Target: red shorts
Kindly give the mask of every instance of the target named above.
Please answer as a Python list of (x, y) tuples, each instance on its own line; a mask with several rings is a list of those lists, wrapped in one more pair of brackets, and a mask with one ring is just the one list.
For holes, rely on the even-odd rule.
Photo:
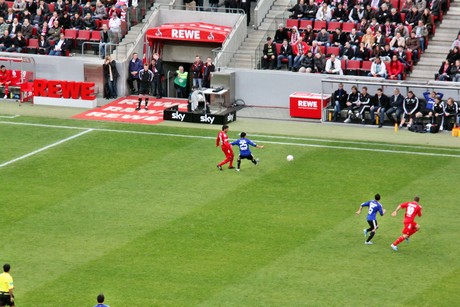
[(222, 147), (221, 148), (227, 158), (228, 157), (235, 155), (233, 154), (233, 150), (231, 146), (232, 145), (222, 145)]
[(404, 228), (402, 232), (404, 234), (408, 235), (412, 234), (413, 230), (417, 227), (417, 223), (415, 222), (409, 222), (411, 223), (406, 223), (404, 224)]

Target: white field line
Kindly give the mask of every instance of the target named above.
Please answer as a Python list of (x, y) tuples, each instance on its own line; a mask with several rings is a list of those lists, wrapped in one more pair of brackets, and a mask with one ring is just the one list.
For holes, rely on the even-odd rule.
[(0, 116), (0, 118), (11, 118), (9, 119), (15, 118), (20, 116), (18, 115), (14, 115), (10, 116)]
[(86, 130), (81, 132), (77, 134), (67, 138), (61, 140), (41, 148), (24, 155), (6, 162), (2, 164), (0, 164), (0, 168), (2, 168), (16, 162), (27, 158), (36, 154), (44, 151), (51, 148), (59, 145), (63, 143), (71, 140), (81, 136), (89, 132), (93, 131), (93, 129), (88, 129)]
[[(393, 150), (370, 148), (351, 147), (334, 145), (309, 144), (303, 143), (281, 142), (261, 140), (252, 140), (266, 144), (270, 144), (296, 146), (305, 147), (324, 148), (372, 152), (389, 153), (404, 154), (426, 156), (447, 157), (460, 158), (460, 155), (452, 154), (444, 154), (440, 153), (399, 150)], [(171, 133), (149, 132), (100, 128), (92, 128), (89, 130), (96, 131), (107, 132), (124, 133), (146, 135), (164, 136), (175, 137), (201, 139), (210, 139), (215, 140), (215, 137), (207, 136), (188, 135)], [(90, 128), (81, 127), (53, 125), (29, 123), (17, 122), (8, 122), (0, 121), (0, 124), (5, 124), (29, 126), (46, 127), (50, 128), (86, 130)], [(332, 140), (328, 142), (347, 144), (380, 145), (384, 146), (405, 147), (411, 147), (408, 145), (402, 145), (381, 143), (346, 141)], [(294, 137), (275, 136), (267, 135), (253, 135), (256, 136), (270, 138), (279, 138), (291, 140), (324, 141), (320, 139), (314, 139)], [(413, 146), (414, 148), (419, 149), (432, 150), (434, 148), (421, 146)], [(450, 150), (454, 151), (459, 150), (454, 148), (450, 149), (444, 148), (439, 149), (435, 148), (437, 150)]]

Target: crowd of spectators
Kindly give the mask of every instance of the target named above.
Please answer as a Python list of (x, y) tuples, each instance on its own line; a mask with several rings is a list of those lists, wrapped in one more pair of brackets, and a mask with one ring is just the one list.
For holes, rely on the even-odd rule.
[[(372, 125), (378, 124), (379, 128), (383, 126), (386, 121), (401, 128), (405, 126), (409, 128), (415, 123), (425, 121), (438, 126), (440, 130), (452, 130), (454, 126), (458, 124), (459, 107), (452, 97), (445, 100), (443, 93), (432, 91), (427, 91), (423, 93), (423, 99), (418, 98), (413, 91), (409, 91), (405, 97), (400, 92), (398, 88), (394, 89), (393, 95), (387, 96), (380, 87), (373, 96), (369, 94), (366, 86), (363, 86), (360, 92), (357, 86), (352, 86), (349, 94), (340, 82), (337, 90), (332, 95), (332, 121), (338, 121), (345, 112), (344, 123), (349, 123), (355, 120), (360, 121), (363, 125), (366, 124), (366, 113)], [(376, 119), (376, 114), (378, 117), (378, 122)]]
[(435, 74), (435, 79), (441, 81), (449, 81), (460, 82), (460, 32), (459, 30), (457, 37), (453, 42), (446, 58), (441, 64), (440, 68), (437, 74)]
[[(13, 52), (37, 52), (41, 54), (58, 55), (68, 55), (70, 50), (76, 46), (77, 37), (66, 35), (66, 30), (86, 30), (92, 32), (100, 32), (104, 23), (111, 33), (110, 37), (111, 43), (116, 44), (121, 39), (122, 29), (122, 23), (126, 21), (129, 6), (138, 4), (127, 0), (89, 2), (77, 0), (58, 0), (54, 1), (44, 0), (16, 0), (12, 2), (0, 1), (0, 51)], [(101, 54), (102, 59), (106, 54)]]
[[(406, 73), (411, 71), (413, 65), (418, 62), (428, 43), (429, 35), (433, 34), (435, 30), (434, 21), (442, 17), (442, 9), (447, 9), (447, 4), (440, 0), (427, 1), (423, 0), (363, 0), (319, 1), (311, 0), (307, 3), (302, 0), (287, 10), (292, 13), (285, 24), (280, 24), (272, 40), (268, 41), (265, 47), (270, 44), (271, 48), (264, 48), (262, 68), (282, 69), (282, 64), (286, 62), (288, 70), (310, 73), (341, 74), (346, 74), (363, 72), (365, 75), (393, 79), (404, 79)], [(347, 69), (350, 60), (364, 62), (358, 68)], [(326, 69), (326, 62), (333, 65), (333, 69)], [(373, 63), (365, 67), (365, 62)], [(288, 43), (292, 48), (286, 47)], [(331, 60), (332, 55), (336, 56)]]

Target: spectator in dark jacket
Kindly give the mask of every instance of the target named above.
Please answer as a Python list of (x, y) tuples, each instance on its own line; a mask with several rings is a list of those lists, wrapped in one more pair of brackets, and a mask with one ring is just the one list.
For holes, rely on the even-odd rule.
[(280, 47), (280, 51), (278, 55), (277, 56), (277, 68), (278, 70), (281, 69), (281, 63), (283, 59), (287, 59), (288, 61), (288, 70), (291, 70), (292, 68), (292, 48), (290, 44), (289, 46), (287, 39), (285, 39)]
[(276, 45), (273, 41), (271, 37), (267, 37), (267, 41), (265, 45), (264, 43), (262, 62), (262, 68), (265, 69), (274, 69), (277, 57), (277, 54)]

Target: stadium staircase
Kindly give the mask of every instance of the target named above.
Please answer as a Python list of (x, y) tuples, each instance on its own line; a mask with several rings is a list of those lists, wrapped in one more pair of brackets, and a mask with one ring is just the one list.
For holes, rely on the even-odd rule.
[(434, 80), (434, 76), (438, 71), (443, 60), (445, 60), (453, 41), (455, 40), (460, 29), (460, 1), (458, 0), (451, 2), (450, 8), (447, 13), (443, 18), (442, 23), (436, 26), (436, 32), (432, 39), (429, 42), (428, 48), (426, 49), (419, 62), (414, 68), (412, 73), (408, 76), (408, 80), (413, 81), (425, 82), (429, 80)]
[[(267, 36), (274, 36), (276, 29), (276, 25), (277, 19), (285, 13), (288, 6), (291, 6), (291, 0), (276, 0), (258, 28), (248, 29), (248, 35), (233, 57), (229, 65), (231, 67), (251, 69), (257, 68), (260, 62), (259, 56), (262, 56), (256, 51), (260, 50), (260, 46), (264, 44)], [(257, 58), (253, 58), (255, 54)], [(284, 20), (279, 22), (285, 22)]]

